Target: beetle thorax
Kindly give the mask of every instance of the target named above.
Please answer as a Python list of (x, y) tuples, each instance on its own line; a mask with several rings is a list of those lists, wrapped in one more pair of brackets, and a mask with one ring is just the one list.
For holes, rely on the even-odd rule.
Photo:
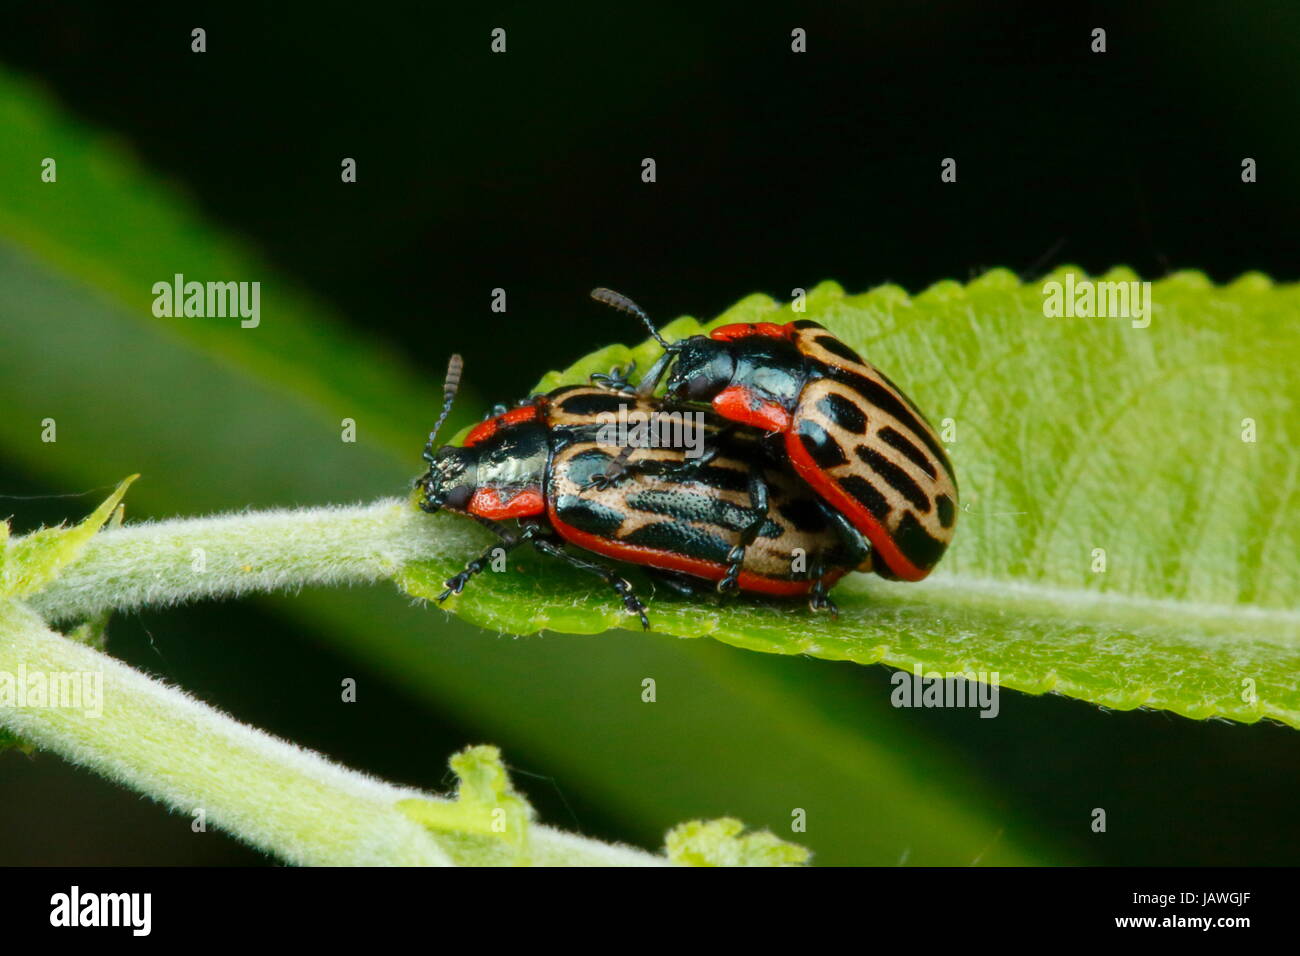
[(709, 401), (731, 383), (735, 372), (735, 361), (730, 343), (718, 342), (703, 336), (693, 336), (678, 353), (667, 382), (666, 391), (668, 397), (673, 400), (690, 401)]
[(790, 341), (763, 336), (755, 336), (722, 343), (730, 352), (730, 377), (721, 387), (739, 386), (761, 398), (788, 410), (794, 408), (807, 375), (805, 358)]
[(510, 442), (510, 447), (485, 447), (479, 460), (477, 470), (478, 486), (484, 488), (501, 488), (534, 486), (540, 484), (544, 476), (546, 461), (546, 445), (540, 442), (520, 446)]

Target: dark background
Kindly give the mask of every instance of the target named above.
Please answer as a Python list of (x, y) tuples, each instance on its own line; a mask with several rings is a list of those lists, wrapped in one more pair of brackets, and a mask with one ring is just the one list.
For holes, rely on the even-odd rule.
[[(628, 292), (661, 321), (686, 312), (707, 318), (754, 290), (780, 297), (829, 277), (856, 292), (889, 280), (910, 290), (1004, 265), (1029, 278), (1065, 261), (1096, 271), (1124, 263), (1148, 278), (1193, 267), (1222, 282), (1252, 269), (1296, 281), (1300, 200), (1300, 6), (1171, 2), (1115, 5), (1016, 3), (637, 5), (605, 3), (488, 5), (270, 4), (6, 4), (0, 59), (44, 83), (73, 115), (119, 135), (151, 169), (190, 193), (205, 214), (438, 380), (450, 338), (464, 355), (478, 395), (496, 402), (520, 397), (542, 374), (608, 342), (638, 337), (624, 318), (585, 300), (594, 284)], [(1291, 729), (1194, 723), (1162, 713), (1114, 714), (1050, 696), (1018, 700), (996, 727), (1000, 745), (948, 712), (917, 711), (927, 730), (971, 745), (974, 770), (1028, 802), (1050, 793), (1063, 819), (1112, 800), (1134, 808), (1110, 840), (1060, 839), (1081, 862), (1293, 863), (1299, 843), (1300, 748)], [(333, 700), (340, 663), (262, 604), (151, 613), (115, 621), (112, 650), (265, 728), (387, 777), (418, 778), (405, 753), (374, 746), (391, 722), (420, 719), (429, 726), (428, 752), (447, 753), (476, 738), (472, 728), (433, 718), (397, 693), (367, 696), (339, 726), (319, 724), (316, 692)], [(0, 863), (251, 862), (262, 858), (216, 835), (197, 849), (181, 819), (47, 756), (20, 774), (0, 764)], [(522, 777), (544, 820), (608, 838), (633, 839), (577, 795)], [(50, 843), (53, 822), (71, 812), (97, 822), (64, 846)], [(66, 517), (64, 501), (26, 502), (20, 526)], [(888, 672), (873, 667), (853, 677), (883, 695)], [(358, 184), (339, 186), (341, 157), (357, 158)], [(489, 53), (489, 30), (508, 28), (508, 55)], [(189, 54), (189, 30), (207, 28), (208, 54)], [(43, 494), (49, 487), (14, 475), (12, 493)], [(808, 53), (790, 53), (790, 29), (808, 30)], [(488, 312), (491, 288), (508, 292), (507, 314)], [(1107, 29), (1107, 53), (1090, 53), (1092, 27)], [(159, 647), (152, 633), (178, 633), (184, 615), (186, 640)], [(1258, 183), (1240, 182), (1244, 156), (1258, 160)], [(958, 182), (940, 183), (942, 158), (957, 159)], [(656, 159), (658, 182), (641, 182), (642, 158)], [(299, 691), (273, 679), (285, 671), (303, 675)], [(302, 660), (315, 658), (325, 679), (313, 680)]]

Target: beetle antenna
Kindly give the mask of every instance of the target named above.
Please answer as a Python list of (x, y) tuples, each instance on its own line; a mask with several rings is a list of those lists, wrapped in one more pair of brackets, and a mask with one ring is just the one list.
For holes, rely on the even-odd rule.
[(440, 414), (433, 429), (430, 433), (425, 447), (424, 456), (426, 460), (432, 461), (435, 436), (444, 423), (450, 411), (460, 384), (463, 368), (463, 358), (458, 354), (453, 354), (450, 358), (444, 383), (444, 403)]
[(667, 351), (674, 351), (678, 348), (665, 340), (654, 326), (646, 313), (633, 301), (625, 295), (603, 287), (593, 289), (590, 294), (592, 299), (623, 312), (631, 314), (641, 319), (648, 329), (655, 340)]

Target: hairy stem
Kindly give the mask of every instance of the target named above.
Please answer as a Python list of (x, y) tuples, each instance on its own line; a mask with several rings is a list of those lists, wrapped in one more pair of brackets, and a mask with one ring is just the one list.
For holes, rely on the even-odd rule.
[(165, 606), (198, 599), (295, 589), (311, 585), (360, 584), (390, 578), (409, 560), (465, 553), (481, 543), (481, 533), (467, 523), (422, 515), (402, 499), (386, 499), (367, 505), (244, 513), (146, 523), (104, 531), (94, 537), (79, 560), (45, 590), (31, 599), (31, 605), (50, 620), (66, 620), (110, 609), (127, 610), (148, 606)]
[[(0, 694), (0, 727), (172, 807), (187, 818), (176, 825), (211, 824), (291, 863), (318, 865), (466, 865), (511, 862), (498, 837), (482, 835), (482, 809), (376, 780), (248, 726), (89, 647), (50, 631), (36, 614), (16, 601), (0, 601), (0, 675), (22, 675), (24, 688), (51, 678), (75, 683), (80, 690), (74, 706), (68, 698), (39, 700)], [(529, 861), (545, 865), (664, 865), (665, 857), (605, 844), (531, 823), (526, 836)], [(442, 822), (432, 830), (396, 804), (413, 799), (429, 807), (423, 814)]]

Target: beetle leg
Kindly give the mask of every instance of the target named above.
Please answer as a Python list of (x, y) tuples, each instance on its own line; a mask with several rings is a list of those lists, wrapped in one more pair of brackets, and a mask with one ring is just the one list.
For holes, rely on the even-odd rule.
[(733, 430), (728, 426), (719, 431), (714, 440), (702, 453), (679, 464), (672, 464), (661, 459), (647, 458), (644, 463), (627, 461), (635, 449), (623, 448), (604, 473), (590, 478), (586, 487), (606, 488), (615, 484), (624, 475), (647, 471), (654, 467), (657, 473), (673, 481), (680, 482), (695, 480), (700, 470), (708, 466), (720, 453), (719, 442)]
[(637, 449), (634, 445), (621, 448), (617, 456), (613, 457), (603, 472), (592, 475), (582, 487), (603, 490), (613, 487), (623, 477), (633, 469), (628, 462)]
[(697, 579), (673, 572), (650, 568), (649, 573), (653, 580), (666, 586), (677, 594), (687, 597), (697, 596), (700, 592)]
[(589, 378), (591, 383), (608, 389), (628, 394), (636, 394), (636, 389), (630, 382), (630, 377), (636, 369), (636, 362), (632, 361), (627, 367), (615, 366), (607, 373), (593, 373)]
[(827, 503), (819, 500), (820, 510), (836, 529), (844, 546), (848, 549), (852, 564), (859, 570), (869, 570), (869, 563), (872, 553), (872, 546), (862, 533), (839, 511)]
[(667, 471), (679, 480), (690, 480), (696, 477), (697, 473), (712, 462), (719, 453), (718, 443), (714, 442), (699, 455), (693, 458), (688, 458), (683, 464)]
[(646, 611), (646, 607), (637, 596), (631, 584), (612, 570), (601, 565), (577, 557), (569, 553), (553, 541), (543, 538), (532, 540), (533, 547), (543, 554), (560, 559), (574, 567), (586, 571), (599, 577), (617, 593), (627, 612), (638, 616), (644, 629), (649, 630), (650, 626)]
[(728, 593), (737, 589), (739, 576), (741, 572), (747, 548), (755, 541), (768, 520), (769, 512), (769, 489), (760, 471), (753, 471), (749, 477), (749, 493), (752, 510), (756, 512), (756, 516), (741, 532), (738, 544), (731, 549), (727, 556), (728, 568), (725, 575), (716, 586), (719, 593)]
[(460, 594), (471, 578), (485, 569), (498, 549), (508, 552), (522, 543), (532, 540), (543, 529), (537, 525), (527, 525), (519, 535), (515, 535), (492, 520), (474, 516), (477, 521), (498, 535), (502, 540), (485, 551), (482, 555), (468, 563), (465, 569), (444, 582), (446, 589), (435, 599), (441, 603), (454, 594)]
[(822, 561), (819, 557), (814, 566), (814, 573), (816, 580), (809, 596), (809, 607), (812, 612), (828, 611), (832, 619), (838, 619), (838, 608), (828, 594), (824, 579), (825, 569)]

